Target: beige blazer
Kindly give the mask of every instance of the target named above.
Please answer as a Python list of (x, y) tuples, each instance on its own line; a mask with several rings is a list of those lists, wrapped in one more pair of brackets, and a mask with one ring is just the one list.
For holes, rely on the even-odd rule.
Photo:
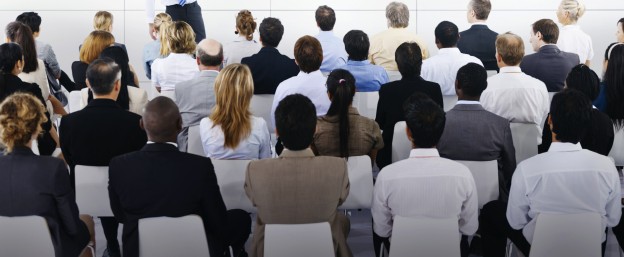
[(315, 157), (310, 149), (299, 151), (290, 151), (285, 149), (279, 158), (253, 161), (248, 165), (245, 184), (245, 192), (258, 211), (251, 249), (251, 257), (263, 257), (264, 251), (264, 230), (265, 224), (301, 224), (306, 223), (329, 222), (331, 227), (336, 257), (351, 257), (352, 253), (346, 242), (350, 227), (349, 219), (337, 211), (337, 207), (341, 205), (347, 197), (349, 192), (349, 182), (346, 162), (343, 158), (331, 157)]
[[(129, 102), (129, 111), (137, 114), (142, 116), (144, 108), (148, 101), (148, 99), (146, 91), (140, 88), (137, 88), (132, 86), (128, 86)], [(88, 88), (83, 88), (81, 91), (81, 100), (80, 105), (81, 109), (85, 107), (88, 101)]]

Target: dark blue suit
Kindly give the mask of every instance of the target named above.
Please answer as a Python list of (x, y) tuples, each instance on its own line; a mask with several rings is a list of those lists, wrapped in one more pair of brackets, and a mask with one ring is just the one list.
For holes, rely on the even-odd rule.
[(471, 28), (460, 33), (460, 37), (457, 46), (461, 52), (476, 57), (481, 60), (486, 70), (499, 70), (495, 55), (496, 52), (495, 43), (498, 33), (491, 30), (485, 25), (472, 25)]
[(538, 79), (545, 83), (549, 92), (558, 92), (563, 89), (565, 80), (572, 68), (580, 63), (578, 54), (563, 52), (555, 45), (545, 45), (540, 48), (538, 52), (524, 57), (520, 65), (521, 70), (528, 75)]
[(262, 47), (258, 53), (242, 59), (240, 63), (248, 65), (251, 71), (254, 83), (254, 94), (274, 94), (277, 87), (281, 82), (298, 74), (299, 72), (299, 68), (295, 62), (295, 61), (286, 56), (281, 54), (276, 48), (270, 47)]

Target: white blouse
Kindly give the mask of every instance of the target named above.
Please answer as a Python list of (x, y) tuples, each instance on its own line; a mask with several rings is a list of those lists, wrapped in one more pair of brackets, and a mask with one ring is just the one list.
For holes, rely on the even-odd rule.
[(43, 98), (47, 101), (48, 97), (50, 93), (48, 80), (44, 62), (40, 59), (36, 59), (38, 60), (38, 69), (32, 72), (28, 73), (21, 72), (18, 76), (22, 81), (29, 83), (36, 83), (41, 90)]
[(560, 50), (567, 52), (578, 54), (580, 62), (584, 64), (587, 60), (591, 60), (594, 56), (593, 46), (591, 37), (587, 34), (581, 30), (581, 28), (577, 25), (565, 25), (560, 31), (560, 32), (557, 44)]
[(218, 159), (230, 159), (245, 160), (262, 159), (271, 157), (270, 136), (266, 123), (262, 118), (251, 116), (251, 132), (249, 136), (241, 141), (235, 149), (225, 147), (224, 144), (225, 137), (220, 125), (213, 126), (213, 122), (208, 118), (203, 118), (200, 123), (200, 135), (204, 151), (207, 157)]
[(178, 53), (170, 53), (168, 57), (155, 59), (152, 65), (151, 77), (153, 87), (160, 87), (162, 91), (174, 91), (176, 84), (185, 81), (192, 79), (197, 74), (199, 70), (196, 60), (190, 54)]
[(248, 41), (244, 36), (240, 36), (233, 41), (227, 44), (223, 48), (224, 58), (223, 65), (224, 67), (230, 64), (235, 63), (240, 63), (243, 58), (248, 57), (254, 54), (258, 53), (262, 46), (254, 40)]

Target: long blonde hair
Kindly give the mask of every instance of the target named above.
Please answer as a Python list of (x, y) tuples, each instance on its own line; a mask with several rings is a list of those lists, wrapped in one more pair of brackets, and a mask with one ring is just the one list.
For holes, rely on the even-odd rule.
[(90, 33), (85, 39), (80, 49), (80, 61), (88, 64), (97, 59), (103, 50), (111, 45), (115, 42), (115, 38), (111, 33), (101, 30), (95, 30)]
[(160, 29), (160, 34), (161, 46), (160, 53), (162, 56), (166, 56), (170, 53), (183, 53), (192, 54), (196, 51), (195, 35), (194, 31), (190, 25), (183, 21), (176, 21), (172, 22), (162, 22)]
[(254, 86), (252, 76), (248, 67), (243, 64), (231, 64), (221, 71), (215, 80), (214, 89), (216, 97), (216, 104), (210, 116), (214, 126), (220, 125), (225, 137), (224, 146), (233, 149), (239, 145), (240, 141), (249, 136), (251, 132), (251, 119), (252, 115), (249, 109)]
[(30, 94), (22, 93), (15, 93), (4, 100), (0, 105), (0, 140), (6, 147), (8, 152), (12, 152), (15, 147), (28, 145), (31, 140), (33, 135), (41, 132), (41, 125), (48, 120), (45, 114), (45, 109), (40, 101)]
[(169, 14), (165, 13), (158, 13), (155, 17), (153, 22), (154, 26), (154, 28), (157, 33), (160, 32), (160, 26), (165, 22), (171, 22), (172, 20), (172, 18)]

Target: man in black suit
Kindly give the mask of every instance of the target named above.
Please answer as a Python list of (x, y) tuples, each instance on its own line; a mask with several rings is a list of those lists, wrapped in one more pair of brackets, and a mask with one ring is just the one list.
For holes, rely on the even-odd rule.
[(402, 77), (401, 80), (395, 81), (382, 85), (379, 92), (379, 98), (375, 120), (383, 131), (382, 136), (384, 143), (384, 147), (379, 151), (376, 159), (377, 164), (380, 169), (391, 163), (391, 150), (393, 137), (394, 127), (397, 122), (405, 120), (403, 108), (403, 104), (407, 98), (416, 92), (420, 92), (426, 94), (443, 108), (443, 101), (440, 86), (436, 83), (425, 81), (420, 75), (422, 63), (422, 59), (421, 50), (417, 43), (411, 42), (405, 42), (398, 47), (395, 53), (395, 59)]
[(573, 67), (580, 63), (578, 54), (563, 52), (556, 45), (559, 34), (559, 29), (556, 23), (549, 19), (542, 19), (537, 21), (532, 25), (532, 29), (530, 41), (532, 45), (533, 49), (536, 53), (524, 57), (520, 66), (521, 70), (525, 73), (540, 80), (545, 83), (549, 92), (559, 92), (564, 86), (566, 77)]
[(182, 127), (182, 121), (178, 108), (171, 99), (164, 97), (156, 97), (146, 106), (141, 125), (147, 133), (149, 141), (141, 150), (114, 158), (110, 163), (109, 191), (111, 206), (116, 218), (123, 223), (123, 257), (139, 257), (138, 228), (138, 219), (163, 216), (174, 217), (196, 214), (202, 217), (208, 241), (211, 256), (222, 256), (228, 245), (232, 245), (236, 256), (246, 256), (244, 245), (250, 233), (251, 221), (250, 215), (240, 209), (227, 211), (220, 192), (213, 166), (209, 158), (194, 155), (179, 151), (175, 142)]
[(276, 48), (280, 42), (284, 32), (284, 28), (279, 19), (268, 17), (263, 20), (259, 27), (260, 38), (263, 48), (256, 54), (242, 59), (240, 63), (248, 65), (252, 73), (254, 84), (254, 94), (275, 94), (276, 88), (281, 82), (298, 74), (299, 68), (295, 61), (286, 56), (281, 54)]
[(457, 46), (462, 53), (477, 57), (483, 63), (486, 70), (499, 70), (496, 60), (495, 55), (496, 52), (495, 43), (498, 33), (490, 30), (486, 24), (491, 8), (491, 2), (488, 0), (471, 0), (468, 6), (467, 18), (469, 23), (472, 24), (471, 28), (460, 33), (460, 38), (457, 44)]
[[(74, 165), (101, 166), (107, 166), (113, 157), (140, 149), (145, 143), (147, 139), (146, 135), (139, 125), (141, 116), (122, 109), (116, 102), (121, 86), (121, 72), (119, 66), (111, 59), (106, 58), (96, 60), (90, 64), (87, 70), (87, 84), (95, 97), (84, 109), (65, 116), (61, 119), (60, 132), (61, 149), (67, 162), (71, 169), (70, 173), (72, 184), (74, 184)], [(100, 218), (107, 241), (107, 251), (110, 256), (120, 256), (119, 246), (117, 240), (117, 233), (118, 223), (113, 217)]]

